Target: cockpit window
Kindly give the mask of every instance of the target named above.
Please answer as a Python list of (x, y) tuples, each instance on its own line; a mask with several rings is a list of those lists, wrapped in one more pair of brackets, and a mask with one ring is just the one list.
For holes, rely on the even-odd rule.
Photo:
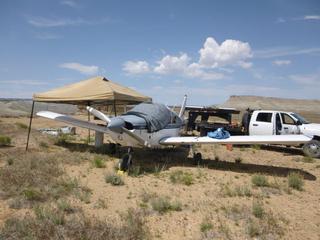
[(304, 118), (298, 114), (294, 113), (291, 114), (291, 115), (298, 120), (303, 124), (308, 124), (309, 122)]

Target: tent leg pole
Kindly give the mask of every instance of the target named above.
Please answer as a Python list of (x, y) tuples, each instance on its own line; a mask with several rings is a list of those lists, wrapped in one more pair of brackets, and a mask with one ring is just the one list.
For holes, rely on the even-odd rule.
[(117, 116), (116, 105), (116, 101), (114, 99), (114, 112), (115, 116)]
[[(88, 141), (87, 141), (89, 145), (90, 143), (90, 129), (88, 129)], [(90, 113), (88, 110), (88, 122), (90, 122)], [(90, 106), (90, 102), (88, 102), (88, 106)]]
[(32, 101), (32, 106), (30, 118), (28, 132), (26, 147), (26, 151), (28, 150), (29, 140), (31, 131), (32, 119), (33, 119), (34, 105), (34, 103), (36, 102)]

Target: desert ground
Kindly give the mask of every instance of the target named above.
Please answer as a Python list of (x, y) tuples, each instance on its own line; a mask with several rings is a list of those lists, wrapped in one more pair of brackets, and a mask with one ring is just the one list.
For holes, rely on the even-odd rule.
[(235, 147), (228, 151), (225, 146), (203, 146), (196, 148), (204, 157), (204, 162), (196, 166), (190, 157), (189, 150), (184, 148), (160, 150), (150, 150), (134, 149), (134, 164), (128, 174), (117, 173), (116, 167), (119, 158), (125, 149), (119, 148), (117, 153), (112, 154), (108, 147), (109, 140), (105, 136), (105, 146), (96, 150), (92, 142), (88, 141), (88, 131), (77, 128), (77, 135), (70, 137), (54, 137), (39, 133), (37, 129), (45, 127), (57, 127), (65, 125), (40, 118), (34, 118), (29, 151), (25, 151), (28, 117), (4, 118), (0, 118), (0, 135), (10, 137), (12, 142), (0, 148), (0, 239), (320, 239), (320, 160), (304, 157), (298, 149), (278, 147)]

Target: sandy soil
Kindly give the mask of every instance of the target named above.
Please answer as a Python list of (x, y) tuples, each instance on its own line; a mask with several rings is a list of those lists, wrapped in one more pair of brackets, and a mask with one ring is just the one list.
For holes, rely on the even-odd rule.
[[(320, 159), (310, 162), (304, 162), (300, 151), (295, 149), (273, 148), (246, 148), (234, 147), (232, 151), (228, 151), (225, 146), (201, 146), (196, 150), (202, 153), (205, 160), (200, 166), (195, 166), (189, 155), (187, 150), (182, 149), (166, 151), (136, 150), (134, 164), (146, 170), (137, 176), (123, 175), (125, 186), (113, 186), (105, 181), (105, 174), (114, 170), (114, 166), (117, 162), (119, 155), (103, 155), (106, 162), (106, 168), (95, 168), (89, 160), (76, 164), (65, 164), (64, 167), (69, 175), (78, 177), (82, 183), (89, 187), (92, 191), (89, 202), (85, 203), (74, 197), (69, 197), (74, 204), (82, 207), (88, 216), (95, 216), (102, 219), (109, 218), (119, 218), (120, 214), (130, 207), (137, 208), (148, 208), (147, 225), (150, 230), (153, 239), (250, 239), (248, 232), (248, 222), (253, 219), (252, 210), (253, 203), (258, 200), (262, 202), (265, 212), (277, 218), (277, 228), (281, 228), (283, 233), (278, 235), (272, 230), (264, 236), (258, 236), (253, 238), (280, 239), (320, 239)], [(49, 141), (47, 136), (37, 132), (36, 128), (64, 126), (53, 121), (35, 118), (33, 124), (30, 147), (30, 152), (63, 152), (82, 155), (89, 148), (79, 142), (87, 136), (87, 131), (77, 129), (77, 140), (66, 147), (58, 146)], [(18, 128), (14, 123), (19, 122), (27, 124), (28, 118), (1, 118), (0, 125), (0, 133), (11, 137), (13, 141), (12, 146), (0, 148), (0, 165), (4, 166), (4, 157), (17, 154), (25, 154), (24, 150), (27, 130)], [(145, 206), (141, 198), (145, 193), (166, 197), (181, 203), (182, 211), (173, 211), (163, 214), (154, 211), (150, 205)], [(0, 200), (0, 223), (4, 223), (6, 219), (24, 213), (26, 209), (13, 209), (8, 206), (8, 200)], [(304, 178), (303, 192), (287, 188), (287, 175), (292, 171), (299, 172)], [(170, 177), (177, 169), (192, 174), (193, 184), (187, 185), (171, 182)], [(270, 187), (257, 187), (252, 184), (252, 177), (255, 174), (267, 175), (269, 182), (277, 183), (278, 188)], [(239, 194), (227, 194), (225, 189), (235, 189), (239, 187), (247, 187), (250, 192), (249, 196), (239, 196)], [(213, 226), (207, 231), (201, 230), (201, 226), (208, 221)], [(47, 150), (38, 146), (41, 141), (45, 141), (51, 144)], [(105, 207), (101, 208), (96, 206), (101, 202), (105, 202)], [(95, 153), (87, 153), (89, 157)], [(159, 173), (155, 169), (162, 169)]]

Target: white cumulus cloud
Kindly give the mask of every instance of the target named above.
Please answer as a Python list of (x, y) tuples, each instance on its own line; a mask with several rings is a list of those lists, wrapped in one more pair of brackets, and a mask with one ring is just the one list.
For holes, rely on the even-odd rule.
[(99, 69), (99, 67), (97, 66), (91, 65), (93, 66), (89, 66), (74, 62), (67, 62), (69, 63), (64, 63), (60, 65), (58, 65), (62, 68), (64, 68), (74, 70), (86, 75), (93, 75), (98, 73)]
[(220, 46), (212, 37), (208, 37), (203, 46), (199, 51), (200, 56), (198, 61), (193, 61), (191, 57), (189, 57), (187, 53), (181, 53), (178, 55), (171, 55), (167, 54), (158, 61), (157, 61), (155, 65), (151, 67), (146, 61), (128, 61), (124, 63), (123, 70), (128, 73), (135, 74), (150, 72), (160, 75), (170, 75), (168, 74), (189, 78), (196, 78), (204, 80), (216, 80), (226, 78), (225, 73), (232, 73), (234, 69), (227, 68), (224, 66), (239, 66), (245, 69), (251, 68), (252, 63), (248, 61), (252, 56), (250, 45), (248, 43), (230, 39), (224, 41)]
[(306, 15), (305, 17), (304, 15), (304, 20), (320, 20), (320, 15)]
[(158, 67), (157, 65), (154, 69), (154, 72), (161, 74), (180, 73), (185, 71), (189, 64), (191, 59), (189, 58), (187, 54), (184, 53), (179, 56), (174, 56), (168, 55), (164, 57), (159, 61), (158, 62)]
[(139, 74), (148, 73), (150, 71), (149, 64), (145, 61), (128, 61), (123, 64), (123, 71), (124, 71), (128, 74)]
[(156, 67), (154, 67), (154, 72), (160, 74), (173, 74), (183, 76), (189, 78), (197, 78), (205, 80), (214, 80), (223, 78), (224, 76), (223, 74), (214, 72), (212, 71), (205, 70), (197, 63), (191, 63), (191, 58), (185, 53), (183, 53), (179, 55), (181, 56), (175, 56), (167, 55), (161, 59)]
[(289, 60), (274, 60), (272, 63), (275, 65), (279, 66), (290, 65), (291, 63), (291, 61)]
[(251, 66), (251, 63), (246, 62), (246, 60), (252, 57), (251, 47), (250, 47), (249, 43), (238, 41), (240, 40), (234, 40), (230, 39), (226, 40), (219, 45), (214, 38), (208, 37), (205, 42), (203, 48), (199, 49), (200, 57), (199, 63), (204, 66), (213, 68), (228, 65), (239, 65), (242, 67), (247, 68)]

